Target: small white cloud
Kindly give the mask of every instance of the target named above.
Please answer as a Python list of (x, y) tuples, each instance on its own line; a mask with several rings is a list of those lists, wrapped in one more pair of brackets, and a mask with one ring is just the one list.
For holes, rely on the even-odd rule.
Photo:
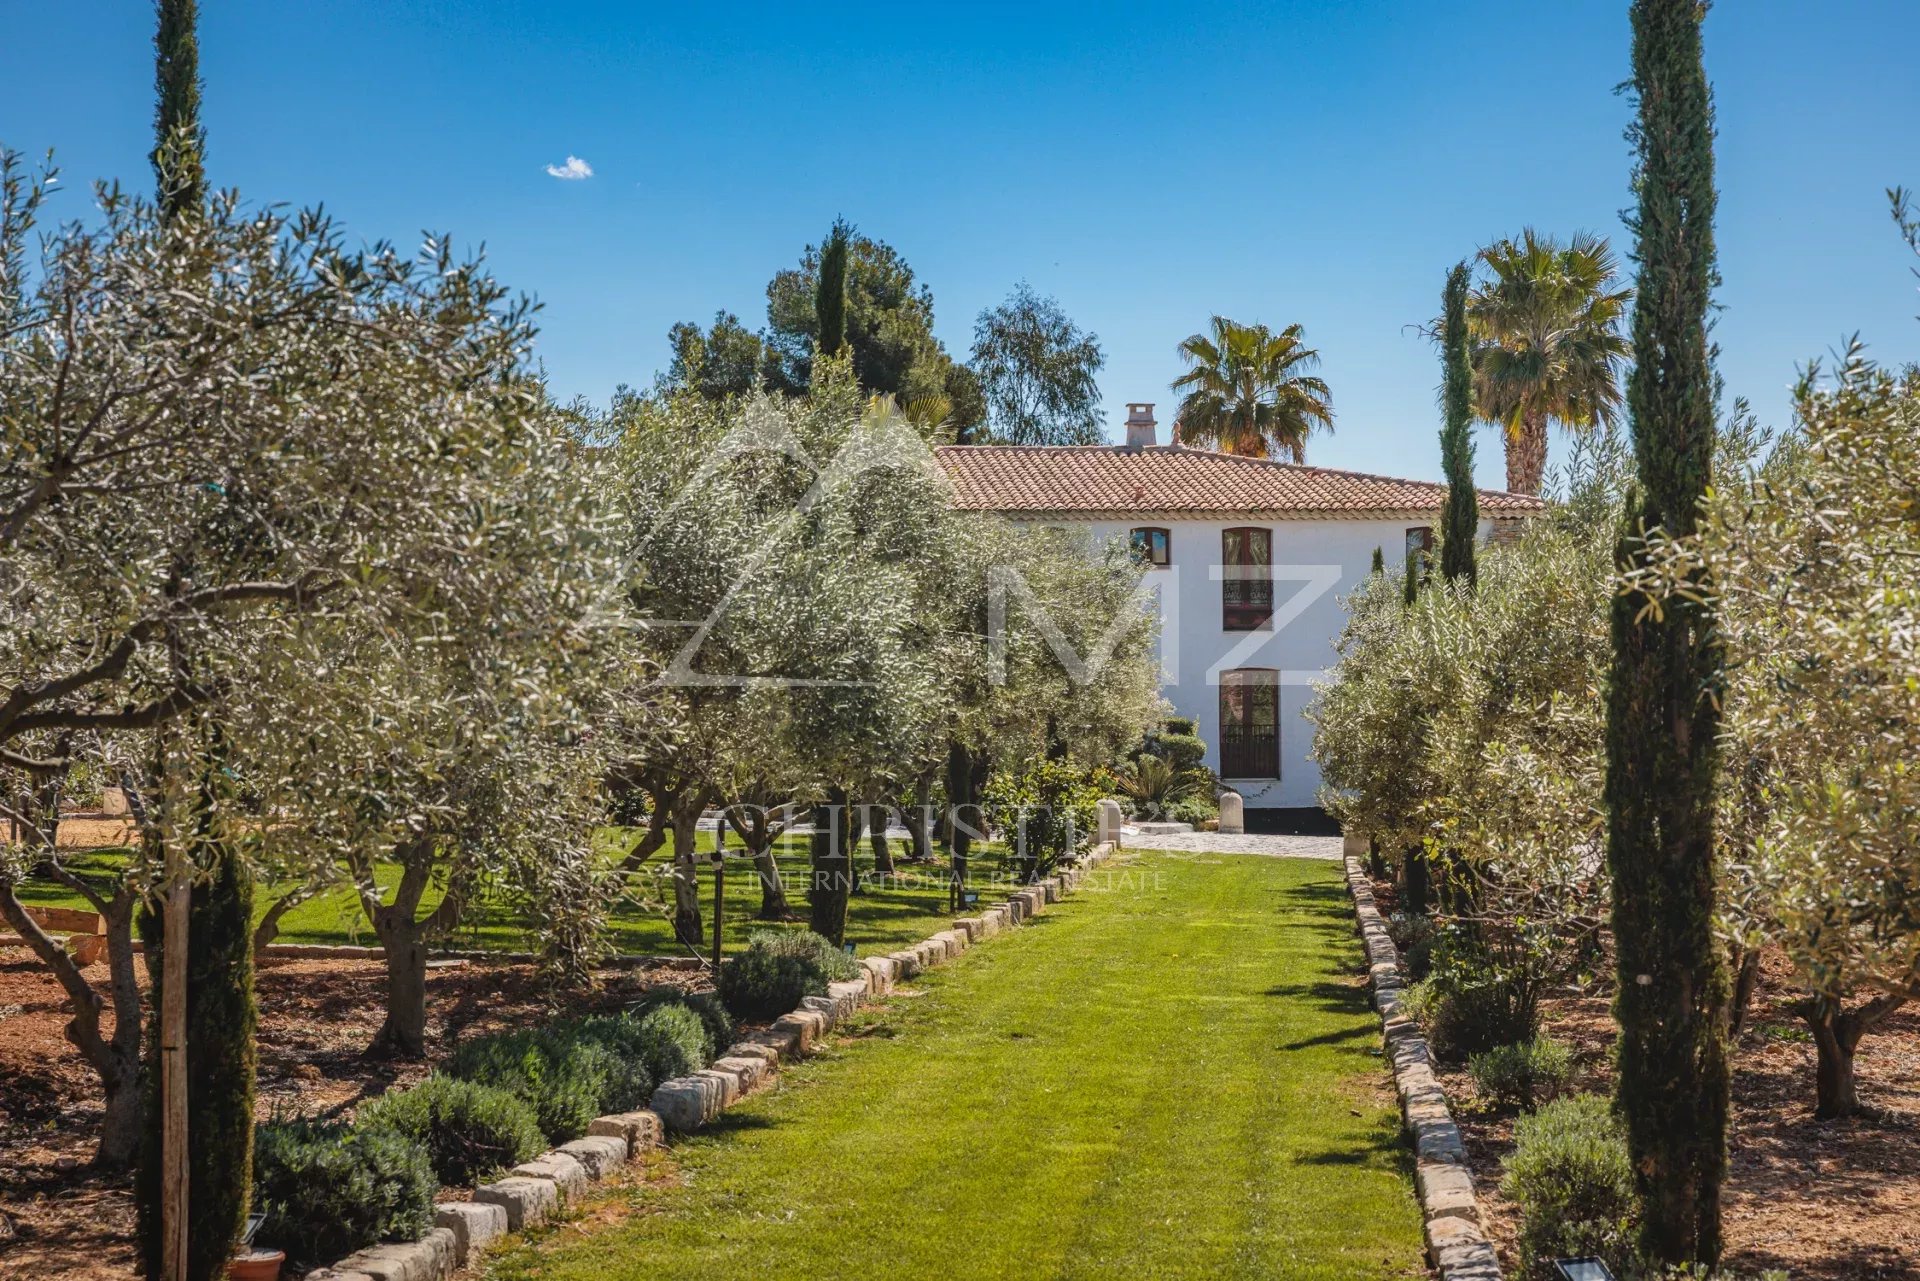
[(590, 164), (577, 156), (568, 155), (562, 165), (545, 165), (545, 171), (554, 178), (565, 180), (584, 180), (592, 177), (594, 172)]

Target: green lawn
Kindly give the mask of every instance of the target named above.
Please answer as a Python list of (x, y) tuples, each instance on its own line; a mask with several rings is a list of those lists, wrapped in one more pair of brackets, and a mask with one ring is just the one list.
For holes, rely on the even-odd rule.
[(732, 1108), (714, 1128), (675, 1147), (657, 1172), (584, 1230), (552, 1233), (493, 1262), (493, 1281), (651, 1281), (655, 1278), (1279, 1277), (1340, 1279), (1422, 1276), (1419, 1220), (1378, 1045), (1378, 1023), (1356, 978), (1360, 959), (1334, 862), (1144, 853), (1095, 874), (1081, 892), (1028, 926), (978, 947), (857, 1020), (816, 1059), (784, 1069), (777, 1087)]
[[(850, 902), (847, 938), (863, 954), (888, 952), (918, 941), (950, 924), (944, 864), (937, 867), (903, 866), (896, 878), (862, 888)], [(283, 943), (377, 944), (353, 891), (343, 888), (299, 905), (282, 918), (278, 940)], [(608, 934), (611, 946), (619, 952), (668, 954), (685, 950), (675, 946), (669, 920), (636, 894), (610, 903)], [(502, 899), (476, 903), (451, 945), (459, 947), (515, 950), (533, 947), (514, 905)], [(764, 927), (752, 919), (761, 897), (751, 862), (739, 856), (729, 860), (727, 874), (728, 947), (744, 946), (749, 931)], [(805, 916), (808, 860), (805, 837), (787, 837), (776, 846), (791, 909)], [(121, 848), (68, 852), (64, 862), (80, 876), (105, 887), (127, 855)], [(82, 898), (57, 882), (30, 879), (21, 886), (20, 898), (29, 905), (85, 908)], [(998, 852), (977, 849), (970, 869), (985, 903), (1007, 896), (991, 879), (1001, 871)], [(713, 888), (710, 866), (703, 860), (699, 872), (704, 919), (711, 928)], [(609, 859), (624, 851), (632, 834), (609, 828), (603, 840)], [(398, 881), (398, 867), (377, 867), (376, 879), (387, 891)], [(256, 915), (263, 915), (275, 896), (272, 887), (262, 887), (256, 897)], [(712, 833), (702, 831), (697, 842), (702, 853), (712, 850)], [(870, 853), (863, 842), (858, 855), (859, 866), (870, 868)], [(656, 854), (648, 866), (659, 870), (668, 856)], [(903, 853), (903, 843), (894, 842), (895, 858)], [(437, 900), (437, 892), (429, 891), (427, 907)], [(737, 840), (729, 848), (739, 855)]]

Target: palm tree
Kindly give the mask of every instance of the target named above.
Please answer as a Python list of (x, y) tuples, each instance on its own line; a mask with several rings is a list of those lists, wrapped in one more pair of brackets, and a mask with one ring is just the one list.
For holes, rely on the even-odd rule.
[(1549, 422), (1580, 429), (1616, 422), (1622, 401), (1620, 373), (1630, 351), (1620, 325), (1633, 291), (1612, 287), (1618, 264), (1606, 238), (1578, 232), (1566, 246), (1528, 227), (1519, 240), (1501, 240), (1478, 255), (1493, 277), (1469, 296), (1468, 319), (1475, 345), (1475, 402), (1479, 415), (1505, 429), (1508, 491), (1538, 494), (1545, 469)]
[(1181, 343), (1178, 350), (1190, 369), (1172, 383), (1172, 390), (1187, 392), (1178, 407), (1177, 438), (1187, 443), (1214, 445), (1226, 452), (1260, 458), (1286, 452), (1297, 463), (1304, 462), (1306, 438), (1315, 430), (1333, 431), (1330, 392), (1324, 380), (1309, 372), (1319, 365), (1319, 352), (1304, 345), (1303, 327), (1295, 323), (1276, 334), (1263, 325), (1242, 325), (1217, 315), (1211, 320), (1211, 336), (1195, 334)]

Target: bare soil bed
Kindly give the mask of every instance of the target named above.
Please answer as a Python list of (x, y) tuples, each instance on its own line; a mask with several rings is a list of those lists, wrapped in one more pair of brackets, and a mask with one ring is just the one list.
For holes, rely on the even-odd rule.
[[(130, 1180), (98, 1176), (88, 1167), (101, 1118), (96, 1077), (63, 1036), (70, 1010), (64, 991), (25, 948), (0, 948), (0, 1278), (122, 1279), (136, 1275)], [(420, 1079), (466, 1035), (545, 1021), (558, 1012), (620, 1008), (656, 982), (704, 986), (700, 975), (669, 963), (602, 973), (598, 991), (554, 994), (545, 988), (530, 965), (501, 962), (438, 962), (429, 972), (429, 1062), (401, 1064), (361, 1056), (382, 1022), (384, 972), (380, 962), (351, 960), (267, 960), (257, 972), (260, 1013), (258, 1115), (263, 1119), (277, 1110), (349, 1115), (362, 1101)]]
[[(1776, 1267), (1807, 1281), (1920, 1281), (1920, 1006), (1909, 1005), (1863, 1039), (1856, 1062), (1860, 1094), (1878, 1116), (1819, 1122), (1813, 1115), (1814, 1048), (1789, 1006), (1796, 996), (1785, 960), (1769, 955), (1733, 1059), (1730, 1173), (1725, 1209), (1727, 1265), (1745, 1274)], [(1436, 1065), (1468, 1147), (1483, 1214), (1506, 1267), (1517, 1274), (1518, 1209), (1499, 1193), (1503, 1160), (1512, 1149), (1512, 1117), (1481, 1109), (1463, 1065)], [(1616, 1032), (1606, 997), (1563, 995), (1544, 1003), (1544, 1031), (1576, 1050), (1577, 1090), (1604, 1093), (1612, 1089), (1611, 1052)], [(1375, 885), (1390, 902), (1392, 886)]]

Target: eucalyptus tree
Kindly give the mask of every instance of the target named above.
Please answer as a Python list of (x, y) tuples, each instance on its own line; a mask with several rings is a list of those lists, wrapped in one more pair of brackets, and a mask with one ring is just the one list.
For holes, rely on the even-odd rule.
[(1305, 461), (1306, 442), (1315, 431), (1331, 433), (1334, 419), (1329, 386), (1314, 371), (1320, 363), (1319, 351), (1306, 346), (1303, 327), (1296, 322), (1276, 333), (1262, 324), (1243, 324), (1215, 315), (1208, 333), (1197, 333), (1180, 342), (1179, 354), (1189, 369), (1173, 381), (1172, 390), (1185, 393), (1178, 408), (1177, 430), (1182, 443), (1213, 446), (1230, 453), (1261, 457), (1285, 454), (1298, 464)]
[[(0, 382), (8, 387), (0, 463), (0, 767), (40, 778), (56, 775), (92, 742), (124, 762), (133, 742), (151, 763), (155, 734), (193, 708), (228, 709), (255, 695), (262, 639), (309, 613), (408, 612), (396, 585), (447, 545), (465, 503), (474, 459), (498, 448), (506, 425), (536, 411), (539, 389), (516, 378), (531, 336), (526, 306), (438, 239), (409, 256), (384, 243), (351, 253), (325, 216), (244, 209), (231, 194), (212, 197), (197, 217), (168, 220), (154, 204), (104, 188), (97, 220), (45, 236), (29, 273), (26, 243), (45, 193), (10, 152), (0, 162), (0, 316)], [(108, 1102), (100, 1160), (114, 1166), (130, 1159), (141, 1069), (120, 1034), (100, 1037), (103, 997), (40, 930), (25, 927), (14, 886), (26, 869), (12, 856), (0, 878), (0, 907), (74, 1001), (74, 1040), (101, 1078)], [(143, 849), (127, 868), (129, 891), (98, 895), (109, 921), (110, 989), (120, 1016), (139, 993), (132, 977), (131, 909), (153, 877), (147, 853), (192, 832), (194, 804), (145, 767), (133, 781), (154, 790)]]
[(1628, 355), (1628, 343), (1620, 328), (1633, 291), (1614, 286), (1618, 265), (1606, 238), (1579, 232), (1565, 245), (1528, 227), (1517, 240), (1504, 239), (1479, 252), (1491, 278), (1469, 295), (1468, 315), (1475, 346), (1475, 405), (1481, 416), (1501, 426), (1506, 444), (1507, 490), (1537, 495), (1545, 474), (1549, 425), (1555, 421), (1579, 430), (1617, 422), (1621, 404), (1620, 373)]
[(1102, 442), (1101, 397), (1095, 377), (1106, 362), (1097, 335), (1081, 330), (1053, 298), (1039, 295), (1023, 280), (1002, 304), (983, 310), (976, 319), (969, 365), (979, 379), (988, 409), (988, 425), (993, 441), (1021, 445), (1090, 445)]

